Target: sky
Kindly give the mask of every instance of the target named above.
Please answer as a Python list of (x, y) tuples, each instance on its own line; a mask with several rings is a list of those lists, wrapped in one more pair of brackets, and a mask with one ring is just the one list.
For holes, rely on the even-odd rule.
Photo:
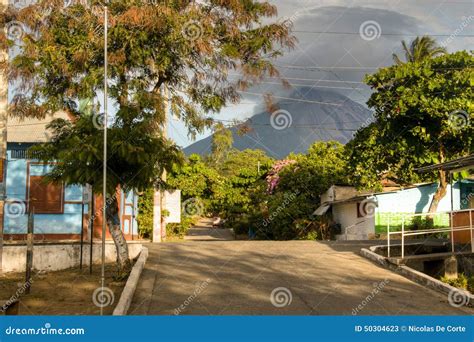
[[(464, 0), (378, 0), (367, 1), (354, 0), (274, 0), (270, 2), (278, 7), (278, 16), (275, 20), (290, 18), (293, 23), (293, 33), (298, 39), (295, 49), (287, 53), (274, 62), (283, 77), (295, 87), (307, 86), (316, 89), (336, 91), (364, 105), (371, 91), (362, 82), (365, 74), (375, 72), (377, 68), (393, 65), (392, 54), (402, 55), (400, 40), (409, 41), (420, 35), (431, 35), (450, 52), (461, 50), (472, 50), (474, 46), (474, 1)], [(244, 93), (240, 104), (224, 108), (215, 118), (222, 120), (243, 120), (263, 110), (263, 98), (261, 94), (281, 91), (277, 79), (267, 78), (260, 86), (248, 91), (255, 94)], [(187, 130), (182, 123), (174, 119), (169, 119), (168, 134), (178, 145), (185, 147), (194, 142), (187, 135)], [(207, 131), (195, 139), (200, 140), (212, 132)]]

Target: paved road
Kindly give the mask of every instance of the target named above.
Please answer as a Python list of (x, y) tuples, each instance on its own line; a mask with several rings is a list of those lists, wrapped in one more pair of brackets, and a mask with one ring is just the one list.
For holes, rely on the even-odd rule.
[[(129, 314), (170, 315), (174, 314), (197, 315), (349, 315), (356, 313), (362, 315), (463, 314), (473, 314), (474, 310), (465, 308), (460, 309), (449, 306), (446, 296), (423, 287), (397, 274), (376, 265), (358, 255), (359, 245), (337, 242), (288, 241), (284, 242), (268, 241), (194, 241), (189, 242), (149, 245), (150, 255)], [(279, 290), (279, 295), (273, 297), (276, 306), (271, 303), (271, 292)]]
[(185, 236), (185, 240), (192, 241), (211, 241), (218, 240), (225, 241), (234, 240), (234, 235), (231, 229), (227, 229), (212, 227), (213, 220), (208, 218), (204, 218), (199, 221), (196, 225), (188, 230), (187, 236)]

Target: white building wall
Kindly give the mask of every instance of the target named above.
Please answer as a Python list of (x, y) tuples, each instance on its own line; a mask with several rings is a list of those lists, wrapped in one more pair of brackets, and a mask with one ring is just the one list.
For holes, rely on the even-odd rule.
[(353, 236), (347, 236), (353, 239), (357, 238), (362, 239), (367, 239), (369, 235), (374, 233), (375, 221), (373, 216), (357, 217), (357, 202), (351, 202), (349, 203), (345, 203), (333, 204), (332, 207), (333, 219), (341, 225), (341, 234), (343, 235), (347, 234)]

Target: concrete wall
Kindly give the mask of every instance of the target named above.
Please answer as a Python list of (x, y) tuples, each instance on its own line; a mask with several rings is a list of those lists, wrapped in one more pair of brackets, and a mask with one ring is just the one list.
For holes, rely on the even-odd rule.
[[(43, 244), (34, 246), (33, 255), (33, 268), (36, 270), (55, 271), (79, 266), (80, 258), (80, 244)], [(3, 247), (2, 272), (24, 272), (26, 261), (26, 245), (7, 245)], [(116, 258), (115, 244), (107, 242), (106, 245), (106, 262), (115, 262)], [(101, 261), (101, 243), (93, 244), (93, 264), (99, 264)], [(134, 258), (139, 254), (142, 247), (141, 243), (128, 243), (130, 258)], [(89, 245), (84, 245), (83, 265), (89, 265)]]
[(334, 204), (332, 207), (332, 211), (334, 220), (341, 225), (341, 234), (346, 234), (347, 229), (347, 234), (356, 235), (362, 235), (361, 238), (367, 238), (369, 234), (373, 234), (375, 225), (374, 222), (374, 217), (369, 216), (363, 217), (357, 217), (357, 202), (351, 202), (347, 203)]

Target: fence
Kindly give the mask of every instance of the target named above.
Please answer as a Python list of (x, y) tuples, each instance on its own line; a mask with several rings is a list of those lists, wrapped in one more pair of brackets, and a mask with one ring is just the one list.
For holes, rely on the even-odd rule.
[[(470, 237), (471, 251), (474, 252), (473, 235), (473, 216), (474, 208), (464, 210), (441, 212), (431, 214), (427, 213), (409, 214), (402, 214), (401, 217), (396, 216), (392, 218), (389, 216), (386, 228), (387, 234), (387, 256), (391, 256), (390, 249), (392, 236), (401, 235), (401, 257), (405, 258), (405, 239), (408, 237), (423, 237), (429, 235), (434, 235), (439, 238), (442, 237), (451, 239), (451, 252), (455, 252), (455, 233), (464, 232), (469, 231)], [(459, 214), (468, 215), (468, 223), (457, 225), (454, 224), (454, 218)]]

